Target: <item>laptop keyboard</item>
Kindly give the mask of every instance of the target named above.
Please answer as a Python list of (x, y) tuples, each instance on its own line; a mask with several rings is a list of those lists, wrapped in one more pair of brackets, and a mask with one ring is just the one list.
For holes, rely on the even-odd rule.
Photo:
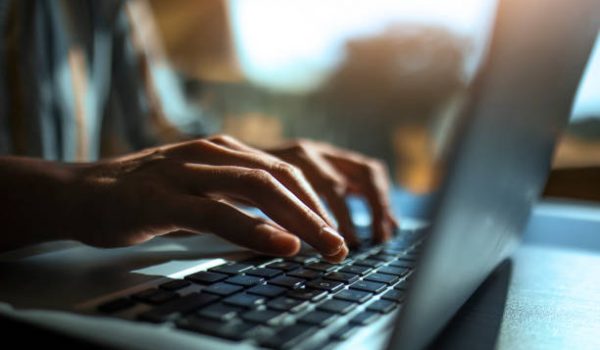
[(288, 259), (268, 257), (255, 257), (239, 262), (230, 262), (177, 279), (162, 283), (153, 288), (103, 303), (96, 308), (101, 312), (118, 316), (144, 304), (143, 311), (133, 315), (132, 319), (159, 324), (169, 323), (180, 329), (235, 341), (248, 340), (259, 346), (276, 349), (296, 346), (319, 330), (327, 331), (326, 342), (335, 342), (347, 339), (362, 327), (371, 324), (383, 316), (399, 308), (403, 303), (407, 282), (413, 271), (414, 264), (424, 237), (424, 230), (402, 230), (391, 241), (381, 245), (369, 245), (369, 229), (363, 228), (358, 231), (364, 245), (350, 253), (348, 258), (340, 264), (331, 264), (321, 260), (319, 255), (313, 252), (304, 252)]

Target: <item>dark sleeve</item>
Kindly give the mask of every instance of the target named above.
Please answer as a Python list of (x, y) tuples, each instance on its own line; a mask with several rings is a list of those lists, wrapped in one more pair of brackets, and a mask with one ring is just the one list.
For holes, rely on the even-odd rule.
[(145, 93), (138, 53), (134, 49), (131, 38), (131, 27), (123, 3), (115, 9), (112, 30), (113, 43), (112, 48), (112, 75), (109, 98), (105, 113), (104, 122), (110, 130), (102, 131), (112, 134), (106, 137), (118, 137), (133, 150), (149, 147), (158, 143), (158, 138), (152, 129), (150, 120), (151, 112), (148, 98)]

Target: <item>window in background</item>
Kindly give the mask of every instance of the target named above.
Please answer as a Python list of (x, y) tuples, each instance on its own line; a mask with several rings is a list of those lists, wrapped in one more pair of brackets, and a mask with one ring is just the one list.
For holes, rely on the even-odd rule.
[[(400, 184), (415, 192), (426, 192), (436, 187), (447, 140), (456, 113), (460, 108), (465, 89), (478, 65), (487, 42), (495, 1), (423, 0), (374, 0), (366, 2), (343, 0), (259, 0), (204, 1), (173, 0), (152, 2), (168, 53), (173, 63), (195, 82), (197, 100), (205, 114), (211, 114), (219, 120), (224, 131), (256, 145), (267, 146), (290, 137), (307, 137), (325, 140), (385, 159), (392, 165), (395, 178)], [(594, 162), (600, 163), (598, 143), (600, 129), (598, 119), (586, 122), (583, 133), (575, 125), (564, 139), (556, 158), (556, 166)], [(590, 63), (574, 109), (574, 120), (599, 115), (600, 50), (596, 48), (594, 58)]]

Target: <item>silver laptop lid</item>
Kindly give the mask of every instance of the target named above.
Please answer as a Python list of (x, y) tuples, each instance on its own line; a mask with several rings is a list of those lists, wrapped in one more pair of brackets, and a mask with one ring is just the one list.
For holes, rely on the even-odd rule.
[(573, 98), (599, 27), (600, 3), (596, 0), (567, 1), (557, 0), (503, 0), (499, 2), (492, 39), (487, 57), (472, 87), (463, 122), (465, 128), (461, 131), (434, 217), (432, 229), (405, 305), (390, 341), (389, 348), (422, 348), (432, 339), (496, 266), (509, 255), (518, 242), (532, 204), (538, 197), (548, 174), (555, 142), (568, 120)]

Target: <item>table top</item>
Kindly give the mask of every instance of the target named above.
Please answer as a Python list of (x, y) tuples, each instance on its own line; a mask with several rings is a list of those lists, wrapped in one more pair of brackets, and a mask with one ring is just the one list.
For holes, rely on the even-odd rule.
[(520, 349), (600, 349), (600, 255), (600, 209), (595, 205), (554, 201), (541, 203), (536, 207), (524, 235), (524, 242), (519, 249), (492, 274), (460, 311), (436, 341), (435, 345), (441, 348)]

